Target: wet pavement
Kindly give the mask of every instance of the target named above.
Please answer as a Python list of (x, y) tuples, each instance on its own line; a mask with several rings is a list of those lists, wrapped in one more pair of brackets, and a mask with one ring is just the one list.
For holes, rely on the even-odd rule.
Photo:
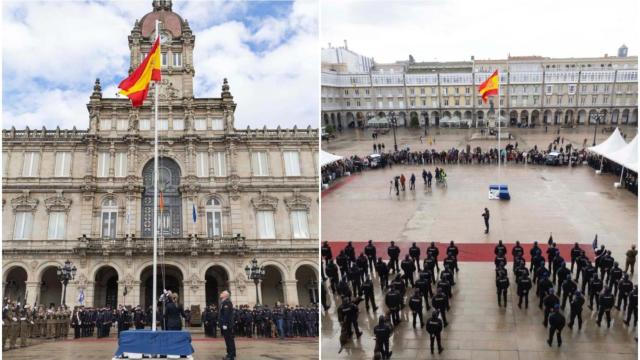
[[(612, 326), (607, 330), (604, 320), (602, 329), (596, 326), (594, 314), (585, 306), (583, 313), (583, 326), (580, 332), (575, 324), (573, 331), (566, 326), (562, 333), (563, 344), (559, 349), (556, 342), (551, 348), (546, 342), (549, 331), (542, 326), (543, 313), (537, 306), (537, 299), (534, 294), (530, 295), (529, 309), (519, 309), (513, 286), (509, 289), (507, 307), (498, 308), (495, 290), (494, 264), (483, 262), (460, 263), (461, 272), (457, 275), (450, 310), (447, 314), (449, 325), (442, 333), (444, 353), (430, 355), (428, 332), (422, 328), (413, 329), (411, 311), (406, 307), (402, 314), (402, 321), (396, 329), (390, 341), (391, 359), (446, 359), (537, 360), (547, 359), (614, 360), (629, 360), (637, 358), (636, 330), (623, 324), (623, 313), (612, 310)], [(388, 310), (379, 304), (384, 302), (377, 281), (374, 277), (375, 299), (380, 307), (376, 313), (366, 311), (364, 303), (360, 304), (359, 325), (364, 333), (359, 340), (352, 340), (342, 352), (338, 355), (340, 326), (337, 321), (336, 305), (331, 295), (331, 308), (322, 315), (322, 359), (372, 359), (374, 346), (373, 331), (379, 315)], [(509, 266), (511, 285), (515, 282)], [(411, 296), (413, 289), (407, 288), (407, 296)], [(423, 309), (425, 318), (431, 314)]]
[[(113, 335), (111, 338), (105, 339), (85, 338), (76, 340), (50, 341), (27, 347), (28, 348), (10, 350), (2, 353), (2, 359), (11, 360), (88, 360), (111, 359), (117, 348), (117, 338)], [(300, 338), (288, 339), (283, 341), (272, 339), (267, 340), (259, 339), (236, 338), (237, 359), (267, 359), (274, 360), (297, 359), (306, 360), (319, 359), (318, 338)], [(226, 352), (223, 338), (212, 339), (206, 338), (201, 334), (192, 334), (192, 345), (195, 349), (194, 360), (205, 360), (222, 359)]]

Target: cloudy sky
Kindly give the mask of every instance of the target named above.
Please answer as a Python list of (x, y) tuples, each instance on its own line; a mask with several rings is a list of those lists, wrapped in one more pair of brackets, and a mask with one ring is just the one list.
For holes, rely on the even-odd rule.
[[(101, 78), (104, 97), (115, 97), (117, 84), (128, 75), (129, 53), (127, 38), (135, 21), (152, 10), (151, 0), (138, 1), (3, 1), (2, 9), (3, 59), (3, 128), (46, 127), (50, 129), (57, 127), (87, 129), (88, 115), (86, 108), (95, 78)], [(239, 2), (235, 1), (178, 1), (173, 1), (173, 11), (188, 20), (195, 36), (195, 97), (219, 97), (223, 78), (228, 78), (238, 108), (236, 112), (236, 128), (269, 126), (297, 127), (317, 126), (319, 107), (318, 3), (314, 1)]]
[(637, 55), (639, 46), (637, 29), (638, 11), (637, 0), (504, 0), (474, 0), (364, 1), (321, 0), (321, 39), (323, 48), (330, 42), (335, 46), (342, 45), (344, 39), (348, 40), (349, 48), (363, 55), (373, 57), (378, 62), (390, 62), (407, 59), (411, 53), (417, 61), (432, 61), (469, 60), (472, 55), (479, 59), (505, 58), (509, 52), (512, 56), (535, 55), (554, 57), (570, 57), (615, 55), (619, 46), (624, 43), (628, 46), (630, 54)]

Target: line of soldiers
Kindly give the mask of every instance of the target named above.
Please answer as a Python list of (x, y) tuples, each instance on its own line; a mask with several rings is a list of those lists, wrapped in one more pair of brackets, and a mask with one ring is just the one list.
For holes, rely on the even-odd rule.
[[(325, 261), (323, 265), (323, 282), (321, 290), (322, 303), (325, 310), (329, 308), (326, 299), (326, 290), (324, 280), (329, 279), (331, 292), (340, 296), (341, 304), (337, 310), (338, 317), (341, 324), (340, 352), (355, 333), (356, 337), (363, 335), (358, 326), (359, 303), (365, 301), (366, 312), (372, 307), (374, 313), (378, 309), (374, 296), (374, 286), (371, 279), (376, 273), (385, 297), (385, 304), (389, 311), (387, 315), (380, 315), (378, 325), (373, 329), (376, 336), (376, 352), (383, 359), (389, 359), (393, 352), (389, 350), (389, 338), (393, 333), (393, 328), (401, 322), (400, 312), (405, 306), (406, 289), (410, 286), (414, 289), (408, 303), (413, 315), (413, 327), (416, 328), (416, 322), (419, 317), (421, 327), (425, 327), (430, 336), (431, 353), (434, 354), (434, 343), (437, 343), (439, 354), (443, 351), (440, 334), (447, 325), (446, 314), (450, 309), (449, 299), (453, 297), (452, 288), (455, 284), (454, 274), (459, 271), (457, 260), (459, 251), (453, 240), (447, 248), (442, 270), (438, 264), (439, 250), (433, 242), (427, 249), (424, 261), (420, 262), (421, 250), (414, 242), (402, 261), (400, 261), (400, 249), (393, 240), (387, 250), (389, 260), (386, 264), (381, 257), (377, 257), (377, 250), (371, 239), (358, 258), (350, 241), (333, 262), (331, 247), (325, 242), (321, 249), (321, 254)], [(425, 325), (423, 317), (423, 306), (428, 312), (433, 306), (434, 310)], [(389, 276), (392, 272), (395, 276), (390, 283)], [(415, 281), (416, 271), (419, 277)], [(431, 285), (436, 287), (435, 293)]]
[[(319, 313), (317, 305), (313, 305), (308, 307), (298, 306), (294, 307), (286, 305), (277, 305), (271, 309), (268, 305), (257, 305), (252, 308), (247, 305), (241, 305), (234, 308), (234, 333), (240, 336), (251, 338), (252, 337), (272, 338), (297, 337), (314, 337), (318, 336), (319, 330)], [(216, 306), (212, 304), (205, 308), (202, 318), (205, 336), (210, 337), (217, 337), (217, 331), (219, 314)]]
[(146, 325), (151, 323), (151, 310), (144, 312), (140, 306), (133, 308), (119, 305), (117, 309), (111, 309), (111, 307), (96, 308), (80, 306), (75, 307), (71, 319), (71, 325), (74, 329), (74, 338), (93, 337), (95, 332), (97, 338), (109, 337), (112, 326), (117, 325), (118, 336), (122, 331), (129, 330), (133, 325), (137, 329), (144, 329)]
[(3, 302), (2, 321), (2, 347), (3, 351), (7, 349), (6, 344), (9, 340), (9, 349), (17, 348), (17, 338), (20, 337), (20, 347), (24, 347), (28, 346), (28, 339), (38, 338), (43, 339), (66, 339), (69, 332), (69, 320), (71, 316), (71, 312), (65, 307), (51, 307), (46, 310), (43, 304), (37, 308), (33, 308), (29, 305), (22, 306), (18, 303), (11, 301), (5, 298)]
[[(631, 280), (627, 271), (630, 267), (632, 275), (637, 254), (634, 244), (628, 252), (624, 272), (611, 255), (611, 251), (605, 249), (604, 245), (595, 251), (594, 265), (577, 242), (570, 251), (571, 265), (569, 269), (551, 235), (546, 252), (546, 261), (536, 241), (530, 251), (530, 266), (527, 268), (522, 247), (518, 241), (512, 249), (513, 271), (517, 283), (518, 307), (521, 308), (524, 300), (525, 308), (528, 308), (528, 293), (536, 285), (535, 293), (539, 300), (538, 307), (544, 310), (543, 326), (549, 327), (549, 336), (547, 343), (552, 347), (554, 334), (557, 338), (558, 347), (562, 344), (561, 333), (567, 321), (563, 313), (568, 299), (570, 307), (568, 328), (573, 329), (576, 319), (579, 331), (582, 327), (582, 311), (588, 297), (589, 303), (588, 308), (593, 311), (594, 299), (597, 313), (597, 326), (601, 326), (602, 320), (606, 315), (607, 327), (611, 327), (611, 311), (614, 307), (619, 311), (626, 312), (625, 325), (630, 326), (631, 317), (635, 318), (633, 326), (637, 327), (638, 288)], [(503, 298), (506, 307), (506, 294), (509, 287), (509, 280), (506, 268), (507, 261), (506, 256), (507, 250), (501, 240), (495, 247), (496, 284), (499, 307)], [(582, 286), (578, 286), (580, 275), (582, 275)], [(574, 267), (576, 276), (572, 278)]]

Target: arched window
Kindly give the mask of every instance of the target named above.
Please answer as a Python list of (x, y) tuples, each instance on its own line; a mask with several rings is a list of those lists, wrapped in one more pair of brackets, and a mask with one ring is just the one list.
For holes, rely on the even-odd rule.
[(211, 198), (207, 201), (206, 206), (207, 234), (209, 238), (218, 237), (223, 235), (222, 228), (222, 210), (220, 201), (216, 198)]
[[(158, 189), (162, 194), (164, 207), (158, 214), (161, 226), (159, 230), (163, 236), (172, 237), (178, 237), (182, 235), (182, 227), (181, 196), (179, 188), (181, 172), (177, 163), (173, 160), (169, 158), (161, 157), (158, 164), (159, 168)], [(143, 175), (144, 189), (142, 201), (142, 227), (143, 237), (149, 237), (153, 236), (154, 218), (153, 220), (154, 189), (153, 160), (150, 160), (145, 166), (142, 173)]]
[(118, 212), (116, 201), (112, 198), (108, 198), (103, 201), (102, 205), (101, 218), (101, 233), (103, 238), (115, 239), (116, 235), (116, 230), (117, 210)]

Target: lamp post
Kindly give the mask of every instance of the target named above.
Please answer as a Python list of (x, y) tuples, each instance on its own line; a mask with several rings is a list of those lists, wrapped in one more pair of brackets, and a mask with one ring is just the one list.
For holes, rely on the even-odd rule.
[[(592, 147), (596, 145), (596, 140), (597, 128), (600, 120), (603, 115), (604, 115), (602, 111), (601, 113), (596, 113), (595, 116), (596, 122), (594, 130), (594, 135)], [(593, 116), (592, 117), (593, 119)]]
[(69, 281), (74, 279), (77, 269), (70, 261), (71, 260), (66, 260), (63, 267), (57, 267), (57, 275), (59, 280), (63, 285), (63, 292), (62, 305), (66, 307), (66, 291)]
[(425, 125), (424, 132), (425, 138), (428, 134), (428, 117), (427, 119), (428, 114), (427, 111), (422, 111), (421, 114), (425, 120)]
[(394, 143), (394, 151), (398, 151), (396, 135), (396, 128), (397, 122), (396, 115), (394, 111), (391, 111), (389, 114), (391, 123), (393, 127)]
[(260, 304), (258, 289), (258, 285), (260, 281), (264, 278), (265, 274), (265, 270), (262, 266), (258, 266), (257, 258), (252, 258), (250, 266), (248, 264), (245, 268), (245, 271), (248, 278), (253, 280), (255, 285), (256, 293), (256, 305)]

